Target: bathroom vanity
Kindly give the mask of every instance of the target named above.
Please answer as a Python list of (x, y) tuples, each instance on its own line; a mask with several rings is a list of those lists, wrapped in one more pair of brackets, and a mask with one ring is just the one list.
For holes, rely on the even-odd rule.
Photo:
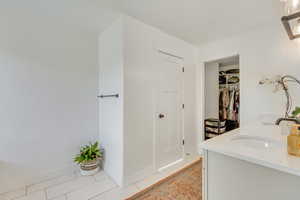
[(201, 146), (204, 154), (203, 165), (203, 200), (285, 200), (300, 199), (300, 158), (288, 155), (286, 144), (286, 136), (281, 135), (281, 130), (279, 126), (249, 126), (251, 127), (242, 128), (204, 142)]

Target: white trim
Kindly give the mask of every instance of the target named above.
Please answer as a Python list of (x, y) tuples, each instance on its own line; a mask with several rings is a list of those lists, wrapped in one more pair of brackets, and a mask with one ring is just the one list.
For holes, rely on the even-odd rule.
[(208, 153), (205, 149), (203, 152), (203, 157), (202, 161), (203, 159), (202, 168), (202, 195), (204, 199), (202, 200), (208, 200)]
[(185, 159), (182, 158), (178, 160), (165, 166), (158, 169), (159, 172), (161, 172), (166, 169), (179, 163), (183, 161)]
[[(203, 142), (204, 142), (205, 138), (204, 134), (204, 130), (205, 110), (205, 69), (206, 63), (212, 62), (228, 58), (235, 56), (237, 56), (239, 57), (239, 61), (240, 77), (241, 75), (241, 56), (239, 53), (235, 52), (231, 53), (233, 54), (222, 55), (217, 57), (213, 57), (207, 58), (201, 60), (199, 65), (200, 69), (200, 74), (198, 74), (198, 78), (200, 78), (200, 82), (201, 84), (198, 90), (196, 91), (201, 95), (198, 95), (199, 100), (198, 101), (200, 105), (198, 111), (201, 114), (199, 115), (201, 119), (199, 119), (200, 121), (198, 128), (200, 129), (201, 139), (200, 143), (198, 145)], [(242, 82), (240, 79), (240, 92), (242, 87), (241, 86)], [(241, 119), (241, 108), (239, 114)], [(242, 97), (240, 95), (240, 102)], [(200, 151), (201, 147), (200, 149), (199, 147), (199, 153)], [(197, 81), (195, 82), (199, 84)], [(196, 88), (198, 87), (197, 85)]]
[[(165, 166), (170, 166), (174, 164), (172, 163), (160, 168), (158, 168), (157, 157), (156, 155), (160, 152), (157, 152), (157, 145), (156, 141), (157, 137), (157, 120), (156, 116), (157, 112), (156, 107), (157, 107), (156, 103), (158, 102), (154, 99), (154, 102), (156, 102), (154, 108), (154, 130), (153, 128), (154, 134), (154, 140), (153, 144), (154, 146), (153, 150), (154, 154), (153, 159), (155, 160), (153, 161), (155, 170), (159, 171), (160, 169), (165, 168), (167, 167)], [(163, 51), (159, 49), (158, 48), (155, 54), (156, 55), (157, 55), (155, 59), (156, 59), (160, 60), (165, 58), (161, 58), (162, 55), (172, 57), (178, 59), (179, 62), (168, 60), (168, 62), (172, 62), (178, 64), (181, 69), (180, 69), (181, 71), (184, 66), (184, 58), (179, 56), (177, 56), (174, 54), (168, 53), (167, 51)], [(185, 125), (184, 120), (185, 116), (183, 115), (185, 114), (184, 109), (181, 109), (181, 119), (182, 123), (181, 127), (182, 137), (181, 143), (185, 138), (185, 136), (184, 125)], [(184, 74), (185, 73), (181, 72), (181, 107), (184, 103)], [(185, 145), (182, 145), (182, 152), (181, 159), (179, 160), (183, 160), (185, 155)], [(156, 95), (157, 95), (157, 89), (159, 88), (156, 88), (156, 91), (152, 92)], [(175, 164), (179, 161), (178, 160), (174, 162), (176, 163)]]
[(185, 69), (184, 64), (185, 63), (181, 63), (180, 68), (181, 66), (181, 70), (183, 70), (184, 68), (184, 71), (181, 72), (181, 106), (183, 106), (184, 104), (184, 108), (181, 107), (181, 124), (182, 140), (181, 142), (185, 141), (184, 142), (184, 144), (182, 144), (182, 157), (180, 158), (184, 158), (186, 152), (185, 151), (185, 147), (186, 143), (185, 138), (185, 119), (184, 121), (185, 117), (185, 101), (184, 95), (185, 95), (184, 91), (185, 92), (184, 88), (185, 84), (184, 79)]

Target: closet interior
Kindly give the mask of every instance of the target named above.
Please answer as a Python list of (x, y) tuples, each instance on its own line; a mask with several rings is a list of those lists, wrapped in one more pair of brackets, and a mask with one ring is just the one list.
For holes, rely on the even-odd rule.
[(205, 62), (205, 115), (204, 126), (205, 140), (222, 134), (240, 127), (240, 122), (240, 78), (239, 55), (213, 61)]

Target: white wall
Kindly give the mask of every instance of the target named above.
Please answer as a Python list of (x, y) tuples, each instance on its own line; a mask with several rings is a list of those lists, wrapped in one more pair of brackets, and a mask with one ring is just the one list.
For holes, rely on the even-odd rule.
[[(277, 75), (289, 74), (300, 78), (300, 45), (299, 41), (290, 41), (278, 19), (278, 23), (274, 24), (237, 36), (203, 45), (199, 48), (199, 58), (201, 65), (197, 70), (199, 80), (203, 80), (204, 70), (203, 62), (213, 60), (239, 54), (240, 55), (241, 101), (241, 126), (258, 120), (261, 114), (268, 113), (272, 113), (281, 117), (284, 112), (285, 98), (282, 92), (276, 93), (272, 93), (273, 88), (270, 86), (259, 86), (258, 83), (262, 78)], [(198, 102), (198, 121), (203, 120), (203, 85), (198, 84), (197, 94)], [(291, 93), (294, 98), (294, 103), (299, 105), (300, 99), (299, 86), (290, 86)], [(198, 131), (202, 130), (202, 126), (198, 126)]]
[(210, 118), (214, 118), (218, 119), (219, 117), (219, 64), (215, 62), (211, 62), (213, 63), (206, 63), (205, 66), (205, 119)]
[(99, 64), (100, 68), (99, 73), (99, 94), (119, 94), (121, 98), (107, 98), (99, 99), (100, 137), (101, 143), (105, 150), (105, 158), (104, 169), (119, 185), (123, 185), (123, 161), (124, 163), (123, 154), (124, 143), (123, 124), (123, 89), (124, 85), (123, 76), (124, 63), (123, 50), (123, 20), (119, 19), (102, 33), (99, 39)]
[(100, 139), (106, 151), (106, 156), (105, 169), (114, 180), (120, 185), (131, 183), (154, 172), (154, 143), (155, 139), (154, 132), (154, 122), (155, 118), (154, 101), (154, 93), (157, 86), (157, 75), (160, 69), (157, 64), (158, 58), (158, 50), (163, 50), (179, 56), (184, 57), (184, 67), (186, 68), (184, 76), (185, 82), (185, 127), (186, 153), (193, 154), (197, 152), (197, 138), (195, 119), (196, 114), (195, 109), (195, 68), (197, 56), (197, 49), (193, 46), (178, 39), (163, 33), (159, 30), (138, 21), (130, 17), (123, 16), (107, 29), (100, 37), (99, 47), (100, 77), (100, 93), (121, 93), (120, 99), (100, 99)]
[(160, 69), (157, 64), (158, 55), (157, 50), (162, 50), (184, 58), (184, 65), (185, 69), (184, 78), (184, 93), (185, 109), (184, 120), (185, 124), (184, 128), (186, 144), (185, 147), (187, 153), (196, 153), (196, 148), (197, 134), (195, 121), (195, 81), (196, 49), (195, 47), (181, 40), (166, 34), (157, 29), (142, 23), (131, 18), (125, 17), (125, 44), (124, 48), (125, 62), (124, 79), (125, 77), (124, 94), (124, 106), (125, 150), (124, 156), (125, 166), (125, 179), (129, 182), (153, 171), (154, 165), (154, 131), (153, 127), (154, 117), (154, 91), (157, 86), (156, 75)]
[(50, 172), (62, 169), (71, 164), (74, 156), (78, 151), (80, 145), (97, 139), (97, 129), (98, 125), (97, 114), (97, 36), (77, 29), (72, 26), (35, 15), (29, 12), (25, 15), (20, 14), (25, 8), (17, 12), (13, 9), (1, 10), (2, 16), (0, 20), (0, 89), (1, 93), (0, 102), (0, 193), (20, 186), (29, 183)]

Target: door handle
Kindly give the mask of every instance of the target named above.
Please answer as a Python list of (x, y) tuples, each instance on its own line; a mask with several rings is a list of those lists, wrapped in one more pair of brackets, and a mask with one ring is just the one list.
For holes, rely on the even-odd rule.
[(159, 114), (159, 118), (161, 119), (165, 117), (165, 115), (163, 114)]

